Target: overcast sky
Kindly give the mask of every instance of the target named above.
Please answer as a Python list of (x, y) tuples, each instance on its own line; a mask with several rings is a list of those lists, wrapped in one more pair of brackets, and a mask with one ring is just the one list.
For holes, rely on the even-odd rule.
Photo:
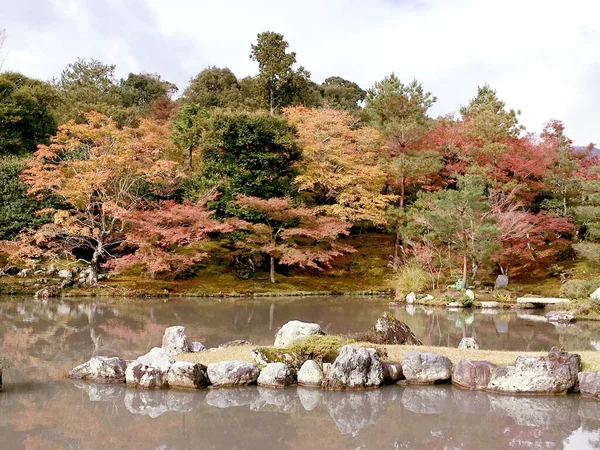
[(129, 72), (155, 72), (184, 89), (190, 77), (209, 65), (228, 66), (239, 78), (257, 73), (257, 65), (247, 56), (258, 32), (270, 30), (283, 33), (299, 62), (311, 71), (313, 80), (319, 82), (334, 74), (358, 82), (364, 89), (393, 71), (406, 83), (415, 78), (439, 98), (432, 115), (454, 112), (473, 97), (479, 84), (489, 83), (509, 107), (522, 110), (521, 120), (529, 131), (539, 131), (549, 118), (564, 120), (569, 134), (579, 146), (600, 140), (600, 1), (596, 0), (306, 0), (299, 1), (217, 0), (0, 0), (0, 28), (7, 29), (8, 39), (4, 46), (8, 53), (3, 69), (20, 71), (29, 76), (46, 79), (58, 76), (65, 65), (79, 57), (92, 58), (117, 65), (117, 76), (126, 77)]

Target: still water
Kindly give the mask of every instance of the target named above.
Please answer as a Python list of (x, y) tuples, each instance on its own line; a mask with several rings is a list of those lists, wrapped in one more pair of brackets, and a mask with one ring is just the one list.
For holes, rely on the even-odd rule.
[[(188, 336), (211, 347), (232, 339), (245, 339), (256, 344), (272, 344), (276, 330), (291, 319), (317, 322), (330, 334), (364, 330), (372, 326), (381, 312), (387, 309), (388, 300), (379, 298), (281, 298), (239, 301), (194, 299), (121, 301), (55, 300), (40, 302), (27, 298), (0, 297), (0, 354), (5, 363), (4, 392), (0, 393), (0, 449), (108, 448), (160, 449), (331, 448), (368, 449), (474, 449), (505, 448), (600, 449), (600, 402), (580, 400), (577, 396), (555, 397), (511, 397), (468, 392), (448, 386), (397, 386), (357, 393), (341, 393), (299, 388), (272, 390), (257, 388), (209, 390), (195, 392), (131, 390), (122, 386), (86, 384), (65, 379), (66, 371), (94, 355), (117, 355), (131, 360), (159, 343), (166, 326), (185, 325)], [(600, 323), (582, 322), (563, 327), (540, 322), (538, 313), (449, 311), (432, 308), (399, 308), (391, 310), (428, 345), (456, 346), (463, 335), (475, 336), (483, 349), (546, 350), (555, 344), (570, 350), (592, 350), (600, 348)]]

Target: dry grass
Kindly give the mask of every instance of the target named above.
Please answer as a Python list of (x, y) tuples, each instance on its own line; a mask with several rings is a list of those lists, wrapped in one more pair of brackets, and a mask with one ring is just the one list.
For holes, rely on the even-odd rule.
[[(481, 360), (486, 360), (498, 365), (513, 365), (517, 356), (546, 356), (548, 352), (497, 351), (461, 349), (445, 347), (421, 346), (383, 345), (388, 354), (387, 361), (401, 362), (407, 352), (430, 352), (439, 354), (448, 357), (454, 364), (462, 359)], [(205, 364), (230, 360), (240, 360), (253, 362), (251, 351), (254, 346), (244, 346), (242, 347), (231, 347), (214, 351), (177, 355), (177, 359)], [(581, 356), (584, 370), (600, 371), (600, 351), (582, 351), (578, 352)], [(372, 347), (374, 344), (360, 343), (361, 346)]]

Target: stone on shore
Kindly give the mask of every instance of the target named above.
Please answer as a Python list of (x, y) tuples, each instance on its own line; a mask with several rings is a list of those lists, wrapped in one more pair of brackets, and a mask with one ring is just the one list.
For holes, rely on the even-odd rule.
[(382, 368), (379, 358), (375, 349), (371, 348), (357, 348), (350, 345), (344, 345), (332, 366), (325, 381), (325, 389), (344, 390), (359, 389), (377, 387), (381, 385), (383, 381)]
[(553, 348), (546, 357), (517, 357), (514, 366), (502, 366), (497, 368), (493, 374), (488, 387), (488, 391), (515, 394), (521, 393), (534, 394), (561, 394), (578, 390), (578, 374), (581, 369), (581, 360), (579, 354), (564, 353)]
[(465, 337), (463, 338), (462, 338), (458, 346), (459, 349), (474, 349), (478, 350), (479, 346), (474, 337)]
[(594, 291), (594, 292), (590, 294), (590, 298), (597, 301), (600, 301), (600, 288), (599, 288)]
[(479, 303), (480, 307), (484, 309), (494, 309), (499, 308), (499, 302), (495, 301), (483, 301)]
[(560, 323), (571, 323), (574, 319), (574, 315), (566, 311), (550, 311), (544, 316), (549, 322)]
[(195, 353), (197, 353), (202, 352), (206, 350), (205, 346), (201, 342), (195, 341), (194, 341), (189, 344), (189, 351)]
[(125, 373), (127, 366), (125, 361), (117, 357), (94, 356), (88, 361), (72, 369), (68, 374), (69, 378), (94, 381), (100, 383), (121, 383), (125, 382)]
[(392, 384), (397, 382), (403, 378), (403, 372), (401, 363), (395, 363), (385, 362), (381, 363), (382, 367), (382, 374), (384, 383), (388, 384)]
[(415, 352), (410, 352), (406, 354), (402, 364), (403, 373), (408, 383), (413, 384), (432, 384), (436, 382), (440, 382), (449, 380), (451, 375), (452, 364), (449, 358), (438, 354), (425, 352), (421, 353)]
[(299, 339), (310, 336), (324, 334), (318, 324), (314, 323), (307, 323), (295, 320), (286, 323), (276, 334), (274, 345), (282, 347), (287, 346)]
[(68, 269), (58, 270), (58, 277), (63, 279), (70, 280), (73, 278), (73, 273)]
[(485, 390), (488, 385), (496, 366), (490, 362), (486, 361), (460, 360), (454, 367), (452, 371), (452, 383), (466, 389), (475, 390)]
[(302, 365), (297, 375), (297, 379), (298, 385), (302, 386), (311, 387), (321, 387), (323, 382), (324, 376), (323, 372), (321, 368), (318, 363), (313, 360), (306, 360)]
[(496, 279), (494, 289), (500, 289), (508, 286), (509, 282), (509, 280), (508, 276), (504, 275), (498, 275)]
[(379, 317), (375, 325), (375, 332), (378, 334), (377, 343), (392, 345), (422, 345), (421, 341), (417, 338), (408, 326), (404, 323), (395, 318), (391, 312), (386, 311)]
[(164, 333), (162, 341), (162, 348), (168, 355), (172, 356), (180, 353), (189, 352), (189, 345), (185, 333), (185, 328), (182, 326), (174, 326), (166, 328)]
[(600, 372), (595, 372), (587, 371), (585, 372), (580, 372), (578, 375), (578, 379), (580, 392), (582, 397), (591, 398), (598, 400), (600, 400)]
[(166, 380), (170, 388), (171, 387), (194, 389), (204, 388), (210, 384), (206, 371), (207, 367), (201, 364), (183, 361), (175, 361), (168, 370)]
[(210, 381), (214, 386), (221, 387), (237, 386), (248, 385), (256, 382), (260, 372), (257, 366), (251, 363), (244, 361), (224, 361), (216, 363), (212, 363), (208, 365), (207, 373)]
[(474, 301), (475, 297), (475, 296), (474, 292), (471, 289), (467, 289), (464, 295), (468, 297), (470, 300)]
[(284, 363), (277, 362), (275, 363), (269, 363), (261, 370), (257, 380), (257, 385), (262, 387), (275, 388), (284, 388), (296, 384), (296, 370)]
[(126, 373), (126, 383), (131, 386), (150, 389), (151, 388), (164, 388), (168, 387), (167, 378), (167, 373), (174, 362), (166, 352), (161, 348), (155, 347), (146, 354), (140, 357), (127, 366)]
[(416, 302), (416, 295), (414, 292), (410, 292), (406, 297), (406, 303), (411, 304), (417, 303)]

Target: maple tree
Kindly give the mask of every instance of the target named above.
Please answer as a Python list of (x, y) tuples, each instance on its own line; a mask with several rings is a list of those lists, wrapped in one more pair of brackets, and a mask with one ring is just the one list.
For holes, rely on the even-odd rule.
[(245, 209), (258, 213), (257, 217), (246, 226), (250, 234), (245, 240), (237, 242), (237, 250), (247, 250), (260, 252), (269, 256), (270, 281), (275, 284), (275, 263), (314, 269), (320, 271), (331, 266), (332, 261), (338, 256), (355, 251), (352, 247), (335, 241), (342, 235), (348, 235), (351, 225), (336, 218), (318, 215), (314, 209), (307, 208), (303, 205), (294, 206), (290, 199), (280, 198), (271, 198), (267, 200), (238, 194), (234, 203)]
[(61, 126), (49, 145), (40, 145), (21, 177), (29, 186), (28, 193), (41, 198), (50, 195), (61, 198), (65, 207), (54, 211), (53, 221), (40, 227), (33, 237), (38, 245), (45, 247), (48, 254), (72, 254), (80, 249), (86, 249), (90, 256), (86, 259), (90, 269), (87, 283), (97, 284), (99, 265), (103, 259), (112, 257), (110, 250), (121, 242), (125, 223), (121, 218), (124, 211), (136, 209), (143, 205), (149, 198), (166, 195), (173, 189), (175, 181), (181, 176), (174, 162), (163, 158), (165, 149), (169, 146), (168, 129), (164, 126), (142, 120), (138, 129), (119, 128), (114, 121), (98, 113), (86, 113), (86, 123), (69, 122)]

